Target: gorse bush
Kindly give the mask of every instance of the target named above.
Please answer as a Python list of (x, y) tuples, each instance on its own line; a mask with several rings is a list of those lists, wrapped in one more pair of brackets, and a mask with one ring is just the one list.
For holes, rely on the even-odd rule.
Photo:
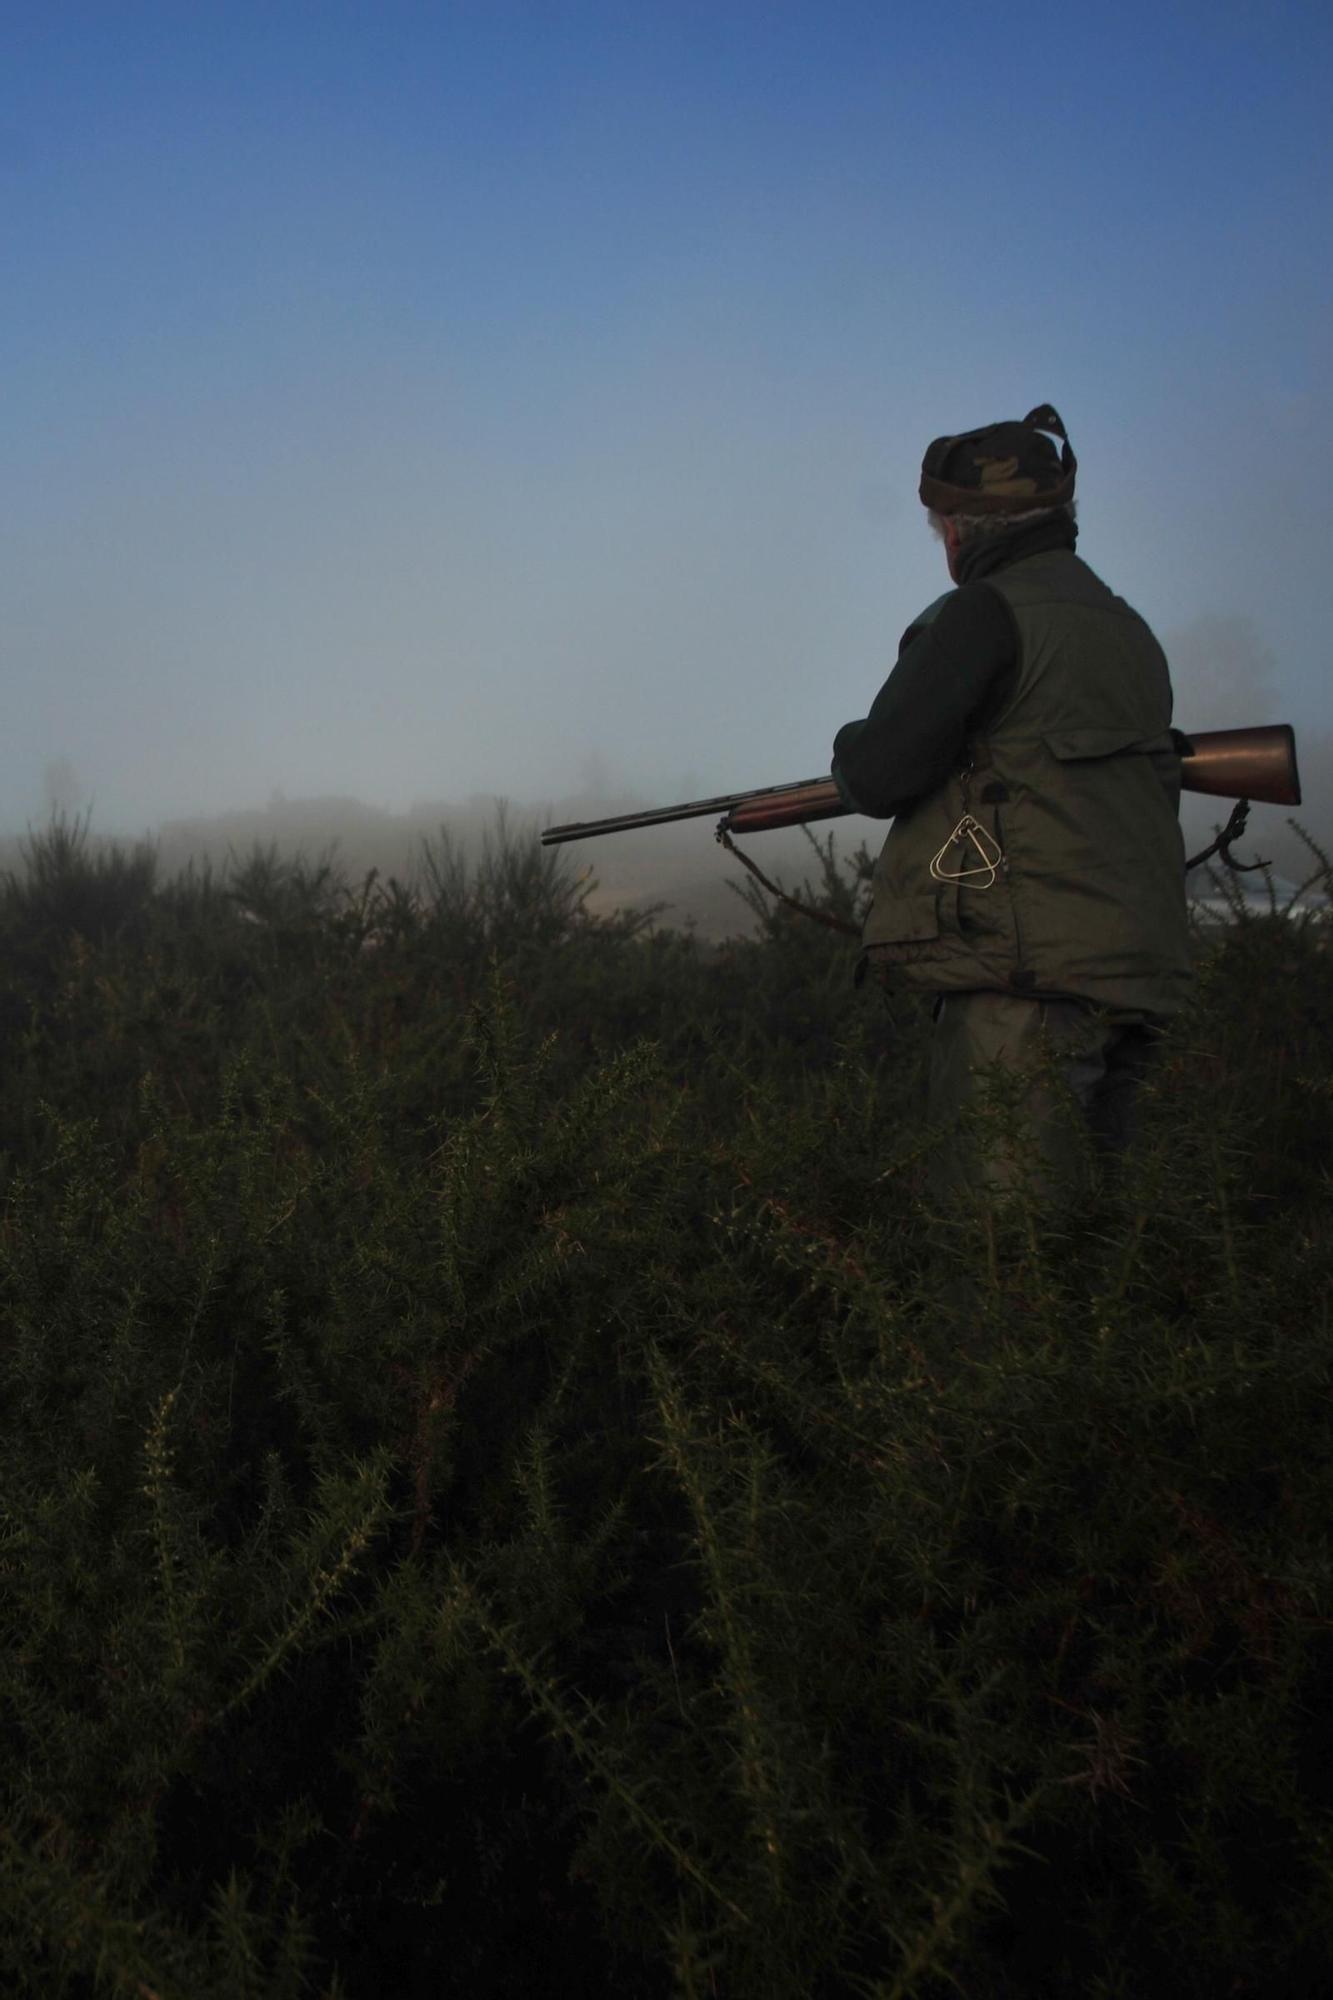
[(92, 845), (89, 836), (90, 819), (57, 814), (46, 831), (23, 843), (24, 873), (21, 879), (10, 874), (3, 883), (6, 916), (19, 916), (27, 944), (50, 948), (72, 933), (100, 943), (118, 934), (143, 914), (156, 882), (156, 855), (146, 842), (128, 852), (115, 844)]
[[(1077, 1210), (935, 1211), (917, 1085), (926, 1024), (914, 1002), (853, 991), (846, 945), (785, 911), (720, 949), (632, 917), (598, 920), (565, 865), (501, 832), (476, 865), (437, 845), (412, 884), (363, 882), (270, 855), (156, 884), (149, 857), (113, 862), (58, 825), (0, 891), (0, 1594), (3, 1598), (0, 1973), (15, 1995), (240, 1996), (590, 1993), (707, 1996), (1321, 1995), (1333, 1987), (1333, 1813), (1327, 1741), (1331, 1637), (1333, 956), (1315, 916), (1239, 903), (1201, 930), (1198, 1004), (1169, 1040), (1136, 1155)], [(863, 872), (822, 847), (807, 899), (851, 913)]]

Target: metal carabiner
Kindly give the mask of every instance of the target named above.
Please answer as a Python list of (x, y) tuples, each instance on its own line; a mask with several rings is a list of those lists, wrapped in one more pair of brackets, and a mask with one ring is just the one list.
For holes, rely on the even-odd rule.
[[(968, 883), (977, 889), (988, 889), (994, 885), (1004, 867), (1003, 850), (993, 836), (970, 812), (965, 812), (930, 863), (929, 871), (933, 880), (942, 883)], [(969, 848), (979, 857), (979, 863), (950, 870), (945, 867), (946, 856), (957, 847)]]

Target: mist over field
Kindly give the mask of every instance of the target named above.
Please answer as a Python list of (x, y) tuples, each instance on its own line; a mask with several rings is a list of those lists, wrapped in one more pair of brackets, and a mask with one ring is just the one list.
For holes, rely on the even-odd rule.
[[(202, 864), (222, 873), (258, 849), (331, 865), (353, 886), (372, 871), (408, 884), (420, 878), (424, 847), (445, 841), (472, 858), (507, 831), (536, 843), (541, 827), (680, 802), (702, 795), (697, 772), (664, 775), (654, 790), (618, 777), (612, 757), (589, 753), (581, 761), (578, 786), (540, 800), (499, 793), (422, 799), (397, 812), (352, 796), (288, 796), (279, 785), (264, 803), (162, 820), (139, 831), (155, 848), (162, 877)], [(716, 814), (692, 821), (572, 842), (559, 849), (571, 870), (588, 883), (588, 907), (595, 912), (656, 909), (663, 926), (694, 929), (711, 940), (751, 930), (755, 912), (741, 894), (745, 873), (715, 842)], [(1162, 635), (1172, 667), (1178, 724), (1187, 730), (1241, 727), (1285, 719), (1278, 663), (1248, 618), (1214, 614)], [(1303, 834), (1327, 851), (1333, 848), (1333, 735), (1318, 728), (1300, 728), (1296, 740), (1304, 803), (1298, 810), (1256, 805), (1238, 859), (1269, 861), (1280, 894), (1304, 881), (1317, 865)], [(92, 838), (129, 839), (105, 832), (95, 797), (68, 756), (49, 761), (43, 781), (44, 812), (27, 829), (37, 830), (51, 815), (85, 816)], [(742, 845), (764, 870), (791, 889), (819, 872), (809, 836), (794, 829), (750, 837)], [(1181, 818), (1187, 853), (1202, 851), (1227, 815), (1226, 801), (1184, 794)], [(809, 830), (823, 844), (832, 835), (836, 853), (849, 858), (862, 843), (875, 854), (888, 823), (850, 816)], [(814, 753), (797, 770), (743, 768), (721, 781), (733, 790), (823, 774)], [(12, 830), (0, 836), (0, 866), (18, 866), (25, 841)], [(1247, 894), (1266, 895), (1265, 877), (1246, 878)], [(1210, 892), (1205, 874), (1190, 881), (1195, 895)]]

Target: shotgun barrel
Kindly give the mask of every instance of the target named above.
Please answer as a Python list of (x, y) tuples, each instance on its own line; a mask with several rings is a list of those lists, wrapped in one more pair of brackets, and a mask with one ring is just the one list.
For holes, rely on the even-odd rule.
[[(545, 829), (540, 836), (543, 845), (654, 826), (722, 813), (749, 804), (825, 787), (832, 788), (832, 780), (816, 779), (790, 784), (783, 784), (660, 808), (611, 816), (601, 820), (568, 823)], [(776, 824), (795, 824), (797, 819), (772, 822)], [(848, 811), (839, 798), (839, 811)]]
[[(1206, 795), (1286, 805), (1301, 804), (1293, 728), (1287, 723), (1196, 734), (1188, 737), (1177, 732), (1182, 789)], [(846, 815), (850, 811), (832, 777), (823, 777), (585, 822), (570, 823), (545, 829), (540, 837), (544, 845), (720, 814), (719, 833), (754, 833)]]

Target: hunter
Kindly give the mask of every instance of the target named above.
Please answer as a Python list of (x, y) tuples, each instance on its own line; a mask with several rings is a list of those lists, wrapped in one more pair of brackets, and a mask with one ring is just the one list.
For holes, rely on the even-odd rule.
[[(1163, 1027), (1186, 1001), (1191, 981), (1171, 685), (1165, 656), (1147, 623), (1076, 554), (1075, 457), (1057, 411), (1043, 404), (1024, 418), (934, 440), (925, 454), (919, 491), (955, 583), (905, 630), (895, 667), (863, 719), (846, 723), (834, 740), (833, 776), (852, 810), (893, 821), (875, 870), (861, 966), (935, 997), (928, 1080), (928, 1116), (945, 1133), (936, 1178), (951, 1191), (966, 1182), (996, 1195), (1035, 1173), (1044, 1189), (1080, 1189), (1091, 1157), (1121, 1150), (1131, 1133), (1134, 1098)], [(978, 1148), (966, 1113), (1000, 1075), (1032, 1136), (1029, 1149)]]

